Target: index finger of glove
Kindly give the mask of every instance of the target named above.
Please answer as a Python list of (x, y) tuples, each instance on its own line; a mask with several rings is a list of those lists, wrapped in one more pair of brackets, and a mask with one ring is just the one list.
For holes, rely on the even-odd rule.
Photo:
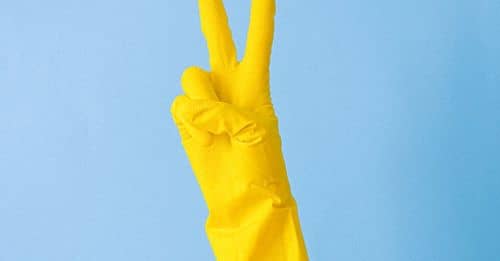
[(232, 66), (237, 62), (235, 45), (231, 34), (225, 9), (222, 0), (199, 0), (199, 7), (202, 30), (207, 42), (210, 63), (212, 70), (218, 70)]

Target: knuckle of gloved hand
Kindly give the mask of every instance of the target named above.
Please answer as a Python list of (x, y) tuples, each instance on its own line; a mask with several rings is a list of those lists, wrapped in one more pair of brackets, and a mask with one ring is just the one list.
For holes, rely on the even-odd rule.
[(188, 98), (182, 95), (181, 96), (177, 96), (172, 103), (170, 109), (173, 119), (179, 121), (184, 117), (184, 114), (186, 114), (186, 110), (188, 106), (188, 102), (189, 102)]
[(170, 112), (172, 116), (175, 119), (176, 118), (178, 114), (179, 102), (180, 102), (179, 100), (179, 96), (175, 98), (172, 102), (170, 106)]
[(177, 118), (176, 115), (177, 103), (176, 105), (177, 98), (173, 100), (170, 106), (170, 112), (172, 117), (176, 122)]
[(191, 67), (186, 68), (183, 73), (181, 77), (181, 82), (185, 82), (190, 80), (195, 77), (198, 77), (203, 74), (203, 72), (201, 68), (194, 66), (189, 66)]

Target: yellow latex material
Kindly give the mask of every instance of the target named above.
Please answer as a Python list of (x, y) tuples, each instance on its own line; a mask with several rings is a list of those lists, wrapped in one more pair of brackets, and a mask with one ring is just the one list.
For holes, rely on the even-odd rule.
[(173, 117), (180, 131), (182, 142), (202, 191), (209, 210), (209, 215), (206, 224), (206, 232), (217, 260), (229, 261), (248, 260), (263, 261), (267, 260), (282, 261), (308, 260), (300, 227), (296, 204), (291, 194), (281, 149), (281, 142), (278, 130), (278, 123), (271, 102), (269, 84), (269, 67), (274, 27), (275, 0), (253, 0), (252, 5), (246, 52), (241, 62), (237, 60), (235, 45), (232, 38), (222, 0), (199, 0), (202, 30), (206, 38), (209, 51), (211, 71), (207, 72), (197, 67), (187, 68), (182, 77), (182, 86), (185, 93), (175, 99), (171, 108)]

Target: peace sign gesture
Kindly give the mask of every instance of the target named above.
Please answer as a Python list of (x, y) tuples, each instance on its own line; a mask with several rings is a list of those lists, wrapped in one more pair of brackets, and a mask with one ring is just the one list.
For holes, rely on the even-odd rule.
[(197, 67), (190, 67), (184, 73), (181, 81), (184, 94), (175, 99), (171, 108), (172, 115), (179, 129), (183, 144), (209, 209), (209, 215), (206, 225), (207, 233), (215, 254), (219, 260), (307, 260), (306, 253), (298, 219), (296, 205), (291, 193), (281, 149), (281, 142), (278, 130), (278, 123), (271, 102), (269, 84), (269, 69), (274, 27), (275, 0), (252, 0), (251, 15), (244, 58), (238, 62), (235, 48), (222, 0), (199, 0), (201, 26), (208, 46), (211, 71), (207, 72)]
[[(192, 138), (202, 145), (208, 145), (212, 143), (215, 135), (227, 134), (233, 138), (237, 138), (244, 143), (253, 143), (262, 139), (261, 135), (263, 130), (258, 131), (255, 120), (249, 119), (258, 115), (249, 115), (241, 109), (250, 112), (263, 111), (273, 118), (274, 114), (272, 109), (269, 86), (269, 68), (273, 37), (275, 5), (274, 0), (252, 0), (250, 24), (248, 32), (246, 52), (242, 61), (237, 61), (236, 49), (231, 34), (225, 9), (221, 0), (199, 0), (199, 5), (202, 30), (206, 39), (210, 58), (211, 72), (207, 72), (197, 67), (190, 67), (184, 73), (182, 79), (182, 85), (185, 95), (177, 98), (173, 103), (172, 112), (175, 119), (184, 134), (183, 140)], [(195, 120), (188, 115), (195, 115), (207, 115), (202, 119)], [(202, 106), (204, 113), (200, 112)]]
[(200, 12), (202, 29), (207, 42), (215, 91), (218, 97), (222, 101), (245, 107), (253, 107), (269, 103), (269, 69), (274, 27), (274, 14), (275, 8), (273, 0), (254, 0), (252, 4), (251, 16), (247, 39), (246, 51), (241, 62), (237, 62), (237, 54), (223, 5), (220, 0), (200, 0)]

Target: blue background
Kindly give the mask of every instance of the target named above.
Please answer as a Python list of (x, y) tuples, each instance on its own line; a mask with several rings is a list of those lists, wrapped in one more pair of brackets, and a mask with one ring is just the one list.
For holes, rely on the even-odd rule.
[[(290, 179), (300, 208), (301, 220), (311, 260), (388, 261), (415, 260), (500, 260), (500, 2), (493, 0), (460, 1), (444, 0), (401, 1), (391, 0), (372, 1), (350, 0), (318, 1), (278, 0), (276, 37), (272, 68), (272, 93), (279, 117)], [(204, 233), (206, 209), (169, 114), (169, 102), (180, 92), (179, 77), (184, 67), (191, 65), (207, 66), (207, 54), (199, 26), (196, 1), (172, 0), (121, 1), (3, 0), (0, 4), (0, 261), (109, 261), (212, 260), (212, 254)], [(237, 44), (242, 54), (248, 18), (249, 1), (226, 0)]]

